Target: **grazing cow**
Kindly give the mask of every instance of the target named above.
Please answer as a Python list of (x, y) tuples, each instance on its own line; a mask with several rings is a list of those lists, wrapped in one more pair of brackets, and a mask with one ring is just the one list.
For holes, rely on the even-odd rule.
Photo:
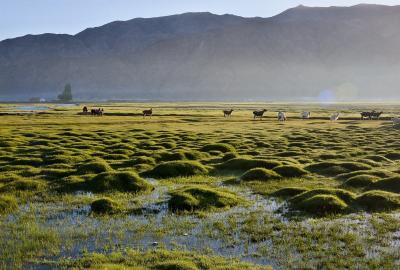
[(361, 120), (364, 120), (366, 118), (371, 120), (372, 116), (371, 117), (371, 112), (361, 112)]
[(225, 117), (230, 117), (232, 113), (234, 110), (232, 109), (228, 110), (223, 110), (224, 116)]
[(380, 112), (373, 111), (372, 113), (371, 111), (371, 118), (379, 119), (380, 117), (383, 113), (382, 111)]
[(145, 116), (149, 116), (151, 118), (153, 112), (151, 107), (151, 109), (149, 110), (144, 110), (143, 113), (143, 118), (145, 118)]
[(400, 118), (398, 117), (392, 119), (393, 125), (394, 126), (400, 126)]
[(88, 113), (88, 109), (85, 105), (83, 108), (83, 113), (86, 114)]
[(284, 112), (279, 111), (278, 114), (278, 121), (286, 121), (287, 120), (286, 115)]
[(339, 113), (335, 113), (331, 115), (330, 118), (331, 121), (337, 121), (339, 118), (340, 113), (339, 115)]
[(253, 111), (254, 119), (259, 118), (261, 119), (259, 120), (262, 120), (263, 114), (268, 110), (264, 109), (263, 110), (255, 111)]
[(91, 109), (91, 115), (98, 116), (102, 116), (104, 112), (104, 111), (101, 107), (101, 109), (99, 108), (97, 109)]
[(304, 119), (309, 119), (311, 116), (311, 112), (307, 112), (305, 111), (301, 113), (301, 118)]
[(382, 112), (377, 112), (374, 110), (371, 112), (362, 112), (361, 115), (361, 120), (364, 120), (366, 118), (370, 120), (372, 120), (374, 118), (379, 119), (381, 115), (384, 112), (380, 111)]

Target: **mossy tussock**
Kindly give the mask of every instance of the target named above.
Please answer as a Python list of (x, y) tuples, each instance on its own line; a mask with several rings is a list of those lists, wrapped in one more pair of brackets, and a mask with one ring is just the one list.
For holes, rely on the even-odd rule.
[(255, 168), (259, 168), (272, 169), (281, 165), (282, 165), (282, 163), (278, 161), (272, 160), (254, 159), (242, 157), (237, 157), (239, 158), (234, 158), (220, 164), (216, 165), (215, 169), (219, 170), (240, 171), (244, 171), (242, 172)]
[(150, 191), (154, 189), (152, 185), (142, 178), (133, 172), (105, 172), (97, 175), (90, 180), (83, 183), (83, 188), (87, 189), (94, 192), (106, 192), (111, 191), (130, 192), (134, 192), (134, 193)]
[(191, 176), (205, 174), (209, 171), (200, 163), (196, 161), (168, 161), (170, 162), (165, 162), (157, 165), (151, 170), (143, 173), (144, 176), (152, 177), (157, 178), (168, 178), (182, 176)]
[(155, 267), (156, 270), (198, 270), (201, 268), (198, 268), (196, 264), (192, 262), (187, 260), (182, 260), (176, 259), (174, 260), (168, 260), (164, 262), (158, 263)]
[(309, 189), (308, 188), (300, 187), (284, 187), (286, 188), (282, 188), (272, 193), (271, 192), (271, 196), (276, 197), (281, 197), (286, 198), (293, 197), (302, 193), (309, 191)]
[(363, 188), (368, 186), (376, 182), (380, 179), (380, 177), (371, 175), (367, 175), (365, 174), (363, 175), (357, 175), (350, 178), (346, 181), (344, 182), (344, 186), (347, 186), (357, 188)]
[(304, 199), (295, 204), (291, 204), (292, 207), (306, 212), (313, 215), (322, 216), (326, 215), (342, 213), (348, 209), (348, 205), (342, 200), (338, 197), (334, 195), (326, 194), (319, 194)]
[(41, 191), (45, 189), (46, 189), (46, 185), (44, 182), (36, 180), (21, 179), (8, 183), (0, 188), (0, 192), (5, 192), (24, 191)]
[(0, 195), (0, 214), (7, 214), (12, 212), (18, 208), (18, 204), (16, 198), (8, 195)]
[(283, 178), (279, 174), (272, 170), (270, 170), (263, 168), (253, 168), (255, 169), (251, 169), (245, 172), (240, 178), (243, 181), (262, 181), (277, 180)]
[(351, 203), (355, 201), (356, 195), (353, 193), (349, 191), (343, 189), (325, 188), (320, 188), (318, 189), (313, 189), (302, 193), (296, 196), (292, 197), (289, 201), (290, 203), (295, 204), (296, 204), (304, 200), (312, 197), (316, 195), (332, 195), (336, 196), (345, 202), (350, 204)]
[(230, 152), (235, 152), (236, 150), (232, 145), (225, 143), (213, 143), (215, 144), (210, 144), (206, 145), (201, 148), (201, 151), (207, 152), (214, 151), (218, 151), (223, 153)]
[(400, 208), (400, 196), (399, 194), (383, 191), (376, 190), (372, 190), (359, 195), (356, 199), (356, 204), (362, 208), (368, 211), (385, 211), (392, 210)]
[(76, 171), (77, 174), (97, 174), (105, 172), (109, 172), (113, 171), (112, 167), (104, 160), (95, 160), (97, 161), (92, 161), (79, 165)]
[(359, 171), (355, 171), (348, 173), (341, 174), (337, 175), (337, 177), (338, 179), (347, 180), (353, 177), (361, 175), (366, 175), (375, 176), (381, 178), (387, 178), (394, 174), (393, 173), (383, 170), (361, 170)]
[(333, 162), (325, 162), (315, 163), (307, 166), (305, 169), (311, 172), (329, 176), (335, 176), (340, 174), (347, 173), (354, 171), (367, 170), (371, 170), (372, 168), (371, 166), (366, 164), (355, 162), (335, 162), (331, 161)]
[(96, 214), (113, 214), (120, 213), (122, 212), (122, 208), (120, 204), (113, 200), (109, 198), (102, 198), (96, 200), (91, 203), (91, 211)]
[(197, 185), (199, 186), (187, 186), (177, 190), (170, 192), (171, 198), (169, 199), (168, 206), (172, 211), (186, 211), (203, 210), (207, 210), (215, 208), (226, 208), (237, 205), (245, 201), (242, 198), (231, 192), (221, 189)]
[(400, 176), (397, 176), (393, 177), (381, 180), (374, 183), (369, 186), (371, 190), (372, 189), (382, 190), (390, 192), (400, 193)]
[(283, 177), (291, 178), (296, 177), (301, 177), (308, 174), (308, 172), (301, 167), (296, 165), (283, 165), (281, 166), (280, 166), (273, 168), (273, 172), (274, 171)]

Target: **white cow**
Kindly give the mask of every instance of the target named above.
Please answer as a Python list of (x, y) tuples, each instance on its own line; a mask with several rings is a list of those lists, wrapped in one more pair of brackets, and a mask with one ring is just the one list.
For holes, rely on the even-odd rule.
[(331, 115), (330, 118), (331, 121), (337, 121), (339, 118), (340, 113), (339, 115), (339, 113), (335, 113)]
[(311, 112), (307, 112), (305, 111), (301, 113), (301, 118), (304, 119), (309, 119), (311, 116)]
[(392, 120), (393, 124), (393, 126), (399, 126), (400, 124), (400, 119), (398, 116), (397, 118), (393, 118)]
[(286, 121), (287, 117), (286, 119), (286, 114), (285, 113), (280, 111), (279, 113), (278, 111), (278, 121)]

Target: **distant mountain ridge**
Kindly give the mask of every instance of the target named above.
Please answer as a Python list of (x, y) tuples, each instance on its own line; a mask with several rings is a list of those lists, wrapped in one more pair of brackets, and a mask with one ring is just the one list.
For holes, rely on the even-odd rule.
[(27, 100), (35, 95), (49, 99), (55, 98), (61, 91), (65, 83), (72, 83), (74, 98), (83, 99), (219, 100), (321, 100), (400, 99), (400, 6), (358, 5), (350, 7), (332, 7), (326, 8), (298, 6), (270, 18), (247, 18), (231, 15), (216, 15), (209, 13), (188, 13), (163, 17), (113, 22), (99, 27), (89, 28), (75, 35), (55, 34), (31, 35), (0, 41), (0, 100)]

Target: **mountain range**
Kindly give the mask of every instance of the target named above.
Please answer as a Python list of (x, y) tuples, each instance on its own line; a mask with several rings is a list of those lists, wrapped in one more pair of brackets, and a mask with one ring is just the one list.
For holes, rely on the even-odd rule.
[(138, 18), (127, 21), (116, 21), (99, 27), (89, 28), (75, 35), (57, 34), (28, 35), (0, 41), (0, 100), (28, 100), (35, 95), (52, 100), (62, 91), (65, 84), (70, 82), (75, 99), (84, 100), (283, 100), (289, 101), (302, 100), (338, 101), (347, 100), (387, 100), (400, 99), (400, 6), (362, 5), (347, 7), (311, 7), (299, 6), (269, 18), (247, 18), (231, 15), (217, 15), (209, 13), (191, 13), (155, 18)]

